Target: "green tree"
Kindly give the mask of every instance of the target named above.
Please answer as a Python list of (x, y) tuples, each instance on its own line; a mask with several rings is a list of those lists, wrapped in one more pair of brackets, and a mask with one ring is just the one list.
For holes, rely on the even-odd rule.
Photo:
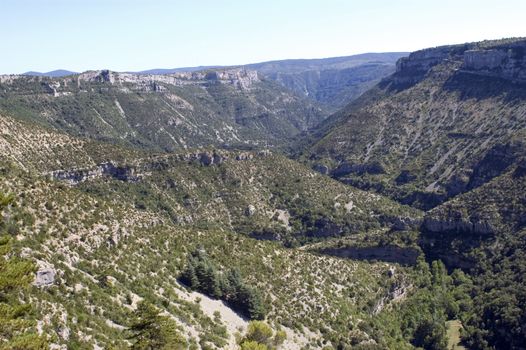
[(421, 321), (418, 325), (415, 331), (413, 342), (414, 346), (421, 347), (426, 350), (447, 350), (447, 342), (446, 331), (445, 326), (443, 320), (433, 321), (432, 319), (426, 318)]
[(240, 342), (240, 346), (242, 350), (253, 350), (274, 349), (282, 345), (286, 338), (286, 333), (283, 331), (279, 331), (275, 333), (273, 329), (269, 325), (262, 321), (251, 321), (247, 327), (247, 331), (245, 335)]
[(215, 298), (219, 298), (225, 301), (236, 311), (251, 319), (261, 320), (265, 318), (266, 312), (266, 306), (263, 298), (260, 292), (255, 288), (248, 286), (243, 280), (238, 269), (231, 269), (226, 274), (222, 274), (208, 257), (203, 249), (199, 249), (189, 254), (186, 265), (180, 277), (181, 282), (193, 289)]
[(192, 289), (196, 290), (200, 288), (199, 280), (196, 275), (195, 266), (190, 259), (189, 260), (185, 268), (182, 273), (180, 278), (181, 282), (188, 286)]
[[(46, 340), (34, 331), (35, 321), (31, 316), (32, 308), (30, 304), (21, 302), (24, 292), (29, 286), (34, 277), (35, 266), (32, 262), (17, 257), (11, 245), (11, 238), (5, 234), (0, 234), (0, 349), (29, 350), (38, 350), (49, 349)], [(0, 193), (0, 227), (4, 228), (2, 220), (4, 210), (13, 202), (13, 197), (4, 195)]]
[(269, 344), (272, 342), (273, 332), (272, 328), (263, 321), (251, 321), (248, 326), (247, 333), (245, 337), (247, 340), (254, 341), (264, 344)]
[(187, 343), (178, 331), (176, 323), (170, 317), (160, 315), (159, 310), (152, 305), (146, 302), (140, 302), (134, 315), (134, 320), (130, 328), (132, 334), (130, 339), (133, 343), (130, 349), (139, 350), (171, 350), (186, 349)]

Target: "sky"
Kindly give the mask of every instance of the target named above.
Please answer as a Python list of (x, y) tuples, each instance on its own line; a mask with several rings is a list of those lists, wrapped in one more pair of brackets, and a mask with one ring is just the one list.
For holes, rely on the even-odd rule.
[(78, 72), (93, 69), (109, 69), (119, 71), (137, 71), (155, 68), (170, 68), (209, 65), (237, 65), (279, 59), (336, 57), (368, 52), (411, 51), (434, 46), (508, 37), (526, 36), (526, 0), (329, 0), (59, 0), (0, 0), (1, 29), (0, 74), (66, 69)]

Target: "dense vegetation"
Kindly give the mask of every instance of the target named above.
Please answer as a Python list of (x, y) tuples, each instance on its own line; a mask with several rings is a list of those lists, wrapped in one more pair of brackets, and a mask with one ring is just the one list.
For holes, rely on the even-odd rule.
[(474, 190), (449, 201), (427, 213), (428, 220), (457, 223), (470, 222), (489, 229), (477, 232), (467, 230), (461, 226), (449, 232), (425, 232), (423, 236), (425, 240), (423, 247), (428, 254), (442, 258), (452, 266), (460, 264), (472, 274), (474, 283), (474, 296), (473, 311), (466, 324), (466, 338), (470, 348), (479, 349), (503, 348), (520, 349), (524, 333), (522, 326), (525, 319), (524, 306), (526, 301), (524, 291), (525, 284), (524, 279), (525, 267), (524, 260), (525, 244), (524, 215), (526, 208), (526, 175), (524, 166), (519, 164), (511, 167), (502, 175)]
[(523, 230), (519, 235), (505, 245), (502, 255), (496, 256), (489, 260), (480, 267), (480, 273), (475, 280), (476, 287), (473, 300), (474, 310), (472, 317), (467, 324), (467, 343), (470, 348), (483, 350), (492, 349), (524, 349), (524, 341), (526, 334), (524, 327), (526, 323), (526, 287), (524, 279), (526, 275), (526, 231)]
[(269, 350), (278, 348), (282, 345), (286, 338), (286, 333), (282, 330), (275, 331), (265, 323), (261, 321), (251, 321), (248, 325), (246, 334), (239, 342), (241, 350)]
[(183, 271), (180, 278), (182, 282), (194, 290), (201, 292), (212, 297), (224, 300), (230, 307), (246, 317), (252, 319), (260, 320), (265, 318), (266, 314), (266, 309), (263, 298), (260, 291), (248, 285), (243, 280), (238, 269), (230, 269), (224, 273), (218, 269), (212, 261), (208, 257), (204, 250), (198, 249), (189, 255), (186, 266)]

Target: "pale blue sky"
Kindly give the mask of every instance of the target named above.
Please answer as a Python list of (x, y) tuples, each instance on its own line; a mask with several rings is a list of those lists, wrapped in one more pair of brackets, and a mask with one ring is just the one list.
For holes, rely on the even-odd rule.
[(0, 73), (20, 73), (31, 70), (46, 71), (60, 68), (76, 71), (105, 68), (124, 71), (204, 65), (230, 65), (289, 58), (313, 58), (339, 56), (366, 52), (409, 51), (437, 45), (515, 36), (526, 36), (526, 0), (365, 0), (361, 1), (347, 0), (172, 0), (0, 0), (2, 39), (0, 59)]

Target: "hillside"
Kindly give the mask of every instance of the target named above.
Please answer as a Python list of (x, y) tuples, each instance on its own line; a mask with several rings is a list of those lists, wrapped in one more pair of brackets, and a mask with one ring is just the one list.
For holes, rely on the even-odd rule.
[(496, 348), (514, 348), (519, 349), (523, 346), (524, 330), (521, 326), (526, 321), (524, 285), (524, 276), (526, 269), (524, 261), (526, 229), (526, 158), (523, 157), (516, 166), (511, 166), (506, 172), (474, 190), (459, 196), (435, 208), (427, 213), (424, 221), (421, 245), (428, 256), (442, 259), (451, 267), (461, 267), (471, 270), (475, 277), (474, 314), (469, 320), (466, 337), (470, 346), (474, 348), (480, 348), (489, 343)]
[[(411, 332), (404, 338), (399, 324), (405, 316), (397, 311), (400, 303), (412, 299), (412, 282), (417, 280), (411, 269), (391, 263), (351, 261), (283, 248), (271, 242), (244, 238), (238, 234), (207, 229), (185, 229), (171, 225), (153, 212), (138, 210), (119, 200), (105, 200), (53, 183), (38, 180), (4, 168), (2, 187), (8, 186), (17, 198), (17, 209), (11, 213), (10, 231), (18, 237), (17, 247), (23, 258), (36, 260), (38, 277), (26, 295), (33, 305), (40, 332), (53, 344), (83, 347), (93, 346), (125, 348), (131, 334), (128, 330), (140, 301), (146, 300), (174, 319), (179, 333), (194, 347), (235, 348), (234, 333), (245, 330), (248, 322), (217, 301), (195, 292), (190, 292), (176, 280), (184, 265), (186, 255), (196, 247), (203, 249), (221, 268), (237, 268), (250, 284), (262, 290), (269, 309), (266, 321), (286, 331), (290, 349), (317, 348), (324, 344), (373, 343), (380, 347), (410, 348)], [(55, 193), (53, 200), (47, 193)], [(349, 322), (355, 324), (349, 330)]]
[[(347, 227), (347, 231), (337, 232), (337, 236), (371, 232), (399, 232), (410, 227), (400, 226), (403, 219), (419, 221), (420, 213), (379, 196), (351, 188), (281, 156), (266, 152), (228, 151), (200, 151), (177, 154), (156, 154), (122, 150), (114, 146), (72, 137), (3, 115), (2, 152), (0, 189), (13, 195), (16, 203), (3, 212), (0, 229), (11, 238), (18, 258), (34, 262), (36, 274), (32, 286), (22, 292), (22, 300), (32, 305), (33, 310), (26, 318), (36, 321), (34, 331), (56, 348), (127, 347), (132, 339), (134, 324), (143, 317), (145, 301), (174, 322), (175, 332), (181, 336), (186, 348), (236, 348), (235, 333), (246, 331), (249, 322), (219, 300), (187, 288), (178, 280), (190, 252), (200, 249), (224, 275), (228, 269), (236, 269), (249, 286), (260, 291), (267, 310), (266, 322), (286, 333), (284, 348), (289, 349), (347, 346), (373, 346), (377, 348), (411, 348), (417, 325), (431, 317), (445, 319), (444, 308), (433, 306), (425, 295), (449, 293), (448, 289), (428, 282), (431, 277), (444, 274), (443, 270), (432, 270), (421, 260), (408, 264), (390, 260), (340, 259), (301, 249), (282, 247), (286, 237), (296, 238), (295, 246), (307, 232), (302, 229), (303, 218), (300, 209), (308, 212), (308, 218), (320, 217)], [(258, 227), (281, 241), (257, 240), (249, 236)], [(417, 317), (401, 310), (406, 307), (429, 310)], [(320, 232), (312, 231), (309, 237), (314, 238)], [(317, 240), (331, 239), (321, 234)]]
[(0, 111), (21, 119), (36, 122), (71, 134), (138, 148), (170, 151), (214, 145), (247, 147), (283, 144), (292, 136), (317, 124), (326, 116), (325, 112), (314, 104), (259, 76), (257, 72), (243, 69), (224, 69), (187, 73), (177, 73), (170, 75), (152, 75), (95, 71), (59, 78), (18, 76), (0, 76)]
[[(426, 210), (419, 234), (416, 239), (428, 260), (441, 259), (449, 269), (461, 268), (473, 277), (473, 307), (464, 318), (463, 344), (469, 349), (523, 349), (524, 332), (521, 326), (525, 321), (524, 270), (525, 186), (526, 132), (526, 39), (505, 39), (501, 40), (434, 48), (418, 51), (398, 61), (396, 72), (341, 111), (331, 116), (303, 142), (307, 150), (298, 153), (300, 158), (317, 170), (352, 185), (386, 195), (398, 201)], [(314, 248), (339, 256), (357, 254), (355, 246), (361, 242), (351, 237), (331, 244), (324, 242)], [(399, 255), (411, 256), (407, 251), (398, 251)]]
[[(349, 56), (314, 59), (294, 59), (270, 61), (244, 65), (239, 67), (259, 72), (263, 76), (274, 81), (298, 95), (320, 104), (328, 111), (334, 112), (358, 97), (381, 80), (395, 71), (395, 64), (398, 59), (409, 54), (402, 52), (389, 52), (385, 53), (368, 53)], [(208, 69), (224, 69), (228, 67), (208, 66), (210, 67), (190, 67), (167, 69), (153, 69), (137, 72), (141, 74), (170, 74), (182, 72), (193, 72)]]
[(371, 189), (390, 196), (398, 201), (426, 209), (431, 208), (458, 194), (471, 190), (500, 174), (517, 160), (524, 149), (521, 144), (526, 126), (525, 80), (526, 64), (523, 52), (526, 48), (524, 38), (435, 48), (418, 51), (399, 61), (396, 72), (359, 99), (331, 117), (314, 131), (313, 142), (302, 156), (322, 171), (329, 172), (334, 177), (364, 189)]
[[(382, 227), (389, 228), (395, 225), (401, 229), (409, 229), (416, 226), (421, 217), (419, 211), (398, 204), (381, 196), (352, 188), (315, 172), (300, 164), (268, 150), (262, 151), (195, 150), (177, 154), (157, 154), (133, 151), (72, 137), (17, 121), (8, 117), (0, 117), (3, 133), (0, 138), (1, 159), (68, 184), (78, 186), (87, 192), (98, 195), (103, 199), (109, 195), (116, 200), (128, 201), (137, 207), (161, 212), (176, 224), (224, 227), (264, 239), (279, 240), (289, 245), (307, 241), (365, 231)], [(25, 135), (20, 140), (14, 135)]]
[(335, 112), (359, 96), (377, 83), (383, 78), (394, 72), (396, 60), (408, 53), (370, 53), (341, 57), (318, 59), (297, 59), (265, 62), (246, 65), (247, 68), (254, 69), (270, 79), (275, 81), (299, 95), (303, 96), (324, 106), (327, 110)]

